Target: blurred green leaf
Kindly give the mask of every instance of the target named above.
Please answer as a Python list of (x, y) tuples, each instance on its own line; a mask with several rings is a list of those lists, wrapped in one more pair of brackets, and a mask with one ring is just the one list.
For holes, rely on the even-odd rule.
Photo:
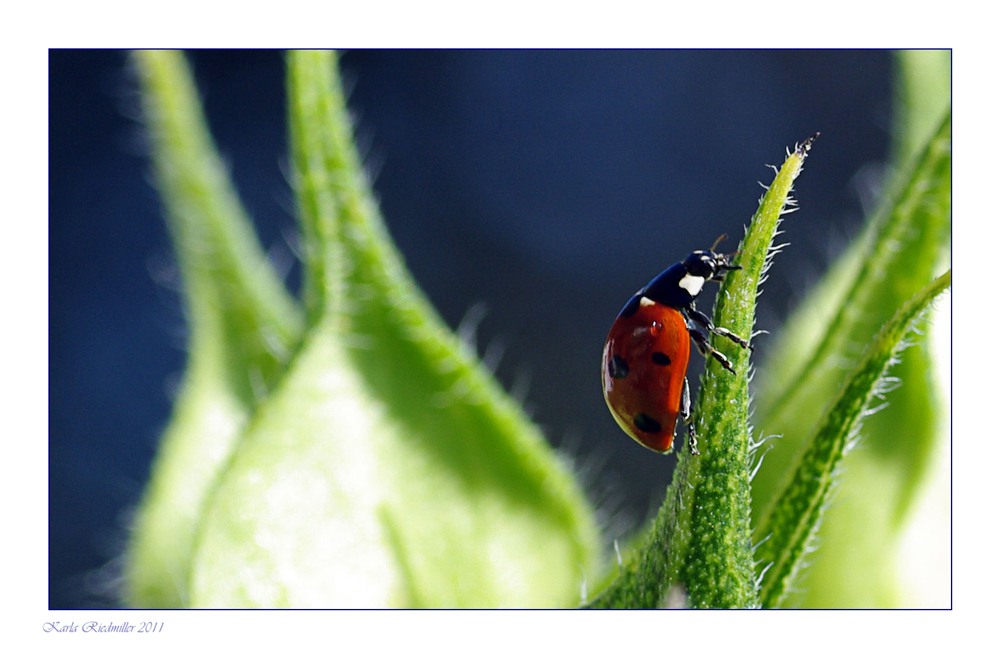
[(289, 114), (295, 185), (304, 242), (308, 328), (304, 342), (277, 389), (259, 407), (206, 510), (194, 560), (191, 603), (197, 607), (544, 607), (573, 605), (578, 599), (581, 583), (596, 563), (598, 534), (591, 511), (573, 479), (518, 408), (447, 329), (410, 278), (383, 225), (352, 144), (350, 124), (331, 52), (309, 51), (289, 54)]
[(895, 115), (893, 123), (893, 161), (897, 167), (911, 161), (918, 156), (922, 148), (932, 137), (950, 107), (951, 91), (951, 50), (901, 50), (895, 52)]
[(776, 607), (787, 594), (817, 529), (833, 489), (837, 468), (856, 437), (865, 413), (872, 413), (871, 403), (874, 398), (884, 398), (883, 392), (891, 386), (886, 374), (895, 357), (906, 347), (904, 337), (915, 321), (938, 295), (951, 285), (950, 271), (937, 279), (897, 312), (871, 343), (837, 398), (825, 411), (821, 422), (799, 455), (785, 485), (764, 517), (759, 532), (763, 538), (755, 556), (764, 568), (760, 597), (763, 607)]
[(277, 383), (301, 334), (302, 313), (270, 267), (211, 140), (187, 65), (181, 54), (169, 51), (138, 51), (132, 58), (141, 85), (145, 122), (152, 140), (154, 176), (163, 198), (183, 282), (186, 316), (190, 334), (188, 362), (171, 421), (164, 434), (147, 490), (136, 516), (127, 554), (125, 602), (134, 607), (183, 607), (188, 601), (187, 585), (195, 525), (208, 490), (232, 451), (239, 434), (257, 402)]
[[(823, 404), (841, 388), (865, 345), (892, 313), (933, 278), (947, 255), (950, 220), (951, 121), (944, 102), (913, 104), (899, 114), (910, 122), (896, 134), (920, 133), (930, 111), (939, 121), (925, 145), (892, 187), (863, 235), (849, 249), (782, 329), (781, 338), (759, 377), (757, 418), (765, 436), (776, 436), (753, 486), (756, 541), (764, 538), (760, 526), (764, 511), (774, 500), (796, 453), (822, 420)], [(929, 378), (930, 363), (925, 343), (907, 351), (893, 373), (903, 384), (885, 396), (889, 407), (864, 423), (863, 448), (846, 457), (836, 505), (824, 518), (818, 551), (811, 556), (813, 565), (796, 585), (804, 593), (786, 603), (811, 607), (892, 607), (900, 604), (894, 569), (895, 549), (905, 516), (923, 479), (934, 446), (940, 397)], [(914, 62), (910, 54), (902, 53), (899, 60), (904, 70)], [(920, 96), (917, 90), (899, 92), (900, 99)], [(901, 80), (914, 79), (913, 71), (901, 74)], [(915, 58), (926, 66), (926, 57)], [(917, 107), (933, 108), (918, 113)]]

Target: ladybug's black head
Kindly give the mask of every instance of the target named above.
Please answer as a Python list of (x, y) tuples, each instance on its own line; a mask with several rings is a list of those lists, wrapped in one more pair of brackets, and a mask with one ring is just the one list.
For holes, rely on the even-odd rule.
[(693, 276), (719, 282), (726, 271), (743, 269), (738, 265), (730, 264), (729, 259), (732, 255), (728, 255), (716, 253), (714, 249), (727, 236), (723, 235), (716, 242), (710, 250), (704, 251), (699, 250), (692, 253), (684, 259), (683, 264), (688, 273)]
[(739, 266), (730, 264), (731, 255), (718, 254), (714, 250), (722, 238), (708, 251), (695, 251), (682, 261), (671, 266), (662, 272), (643, 288), (637, 294), (622, 311), (623, 315), (627, 311), (635, 312), (641, 302), (642, 297), (676, 309), (688, 307), (701, 292), (706, 281), (722, 282), (725, 271), (743, 269)]

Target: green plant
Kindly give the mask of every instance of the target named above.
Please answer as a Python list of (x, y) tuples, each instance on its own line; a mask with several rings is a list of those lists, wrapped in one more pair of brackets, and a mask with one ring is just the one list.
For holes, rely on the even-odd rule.
[[(235, 198), (220, 173), (182, 56), (169, 52), (135, 54), (145, 93), (148, 121), (156, 146), (154, 159), (185, 278), (192, 336), (188, 377), (140, 513), (129, 553), (127, 602), (141, 607), (180, 606), (208, 607), (567, 606), (578, 601), (578, 581), (596, 566), (598, 534), (590, 509), (570, 474), (515, 405), (437, 317), (406, 272), (383, 227), (353, 148), (349, 123), (330, 52), (291, 53), (288, 60), (289, 111), (295, 187), (305, 258), (304, 311), (281, 292), (263, 300), (259, 290), (275, 291), (274, 279), (253, 240), (232, 240), (250, 235), (247, 223), (230, 200)], [(210, 452), (203, 447), (206, 434), (218, 443)], [(265, 348), (245, 355), (247, 343)]]
[[(790, 462), (806, 448), (802, 445), (826, 412), (826, 404), (844, 384), (849, 371), (894, 313), (948, 266), (951, 192), (951, 124), (947, 51), (903, 51), (896, 53), (898, 105), (894, 131), (896, 161), (881, 201), (865, 230), (787, 322), (770, 362), (764, 365), (756, 392), (757, 424), (764, 436), (776, 436), (754, 483), (754, 521), (757, 543), (765, 539), (764, 518), (787, 478)], [(861, 448), (845, 457), (837, 484), (836, 504), (825, 514), (818, 549), (809, 558), (810, 565), (785, 604), (812, 607), (896, 607), (905, 603), (895, 567), (899, 543), (932, 459), (943, 451), (940, 415), (948, 406), (935, 385), (928, 341), (918, 340), (905, 353), (880, 389), (878, 404), (886, 407), (864, 421)], [(927, 320), (916, 320), (915, 327), (921, 336), (928, 331)]]
[[(271, 272), (213, 148), (183, 56), (170, 52), (139, 52), (133, 57), (142, 82), (146, 120), (154, 141), (153, 160), (184, 280), (191, 339), (186, 377), (139, 513), (127, 556), (125, 601), (137, 607), (523, 607), (575, 605), (583, 580), (598, 581), (598, 532), (593, 513), (569, 472), (506, 394), (446, 328), (411, 279), (386, 233), (358, 160), (332, 53), (296, 52), (288, 54), (288, 107), (293, 176), (304, 257), (303, 300), (292, 299)], [(945, 122), (853, 261), (879, 268), (881, 286), (868, 291), (871, 268), (841, 275), (839, 292), (867, 310), (889, 304), (889, 316), (866, 317), (863, 326), (833, 319), (825, 337), (786, 357), (804, 375), (775, 385), (763, 426), (778, 422), (784, 397), (814, 383), (808, 356), (859, 339), (869, 346), (856, 370), (826, 383), (827, 411), (803, 421), (803, 455), (789, 472), (797, 474), (766, 516), (754, 515), (760, 477), (751, 484), (757, 444), (749, 427), (749, 353), (716, 343), (734, 361), (737, 377), (708, 364), (695, 408), (701, 458), (682, 454), (664, 508), (611, 582), (588, 603), (593, 607), (680, 605), (703, 607), (753, 607), (780, 603), (830, 496), (831, 478), (873, 396), (881, 395), (888, 367), (912, 325), (951, 279), (929, 277), (940, 246), (923, 238), (905, 249), (925, 269), (895, 272), (894, 244), (912, 232), (938, 234), (947, 223), (949, 121)], [(765, 196), (740, 248), (742, 270), (729, 275), (718, 298), (714, 321), (749, 337), (759, 282), (773, 253), (772, 239), (812, 140), (790, 154)], [(754, 553), (755, 522), (768, 535)], [(887, 287), (895, 297), (873, 301)], [(761, 576), (761, 555), (773, 566)]]

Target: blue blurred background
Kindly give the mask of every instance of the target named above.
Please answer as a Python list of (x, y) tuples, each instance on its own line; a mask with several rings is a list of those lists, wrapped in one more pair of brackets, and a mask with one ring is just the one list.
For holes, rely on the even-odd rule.
[[(892, 96), (890, 52), (884, 51), (391, 50), (346, 52), (341, 60), (360, 139), (387, 224), (417, 281), (452, 328), (479, 317), (476, 345), (556, 446), (571, 454), (612, 538), (622, 539), (656, 511), (675, 459), (649, 453), (620, 432), (604, 405), (599, 384), (599, 356), (608, 327), (627, 297), (665, 267), (727, 232), (733, 249), (773, 174), (765, 165), (781, 165), (786, 147), (822, 131), (795, 189), (802, 208), (782, 225), (791, 248), (778, 257), (760, 302), (758, 329), (774, 330), (857, 230), (888, 154)], [(50, 291), (49, 600), (50, 608), (113, 607), (115, 559), (123, 549), (129, 514), (139, 500), (184, 362), (184, 326), (171, 250), (147, 163), (134, 85), (123, 51), (50, 51)], [(292, 198), (282, 172), (286, 157), (282, 52), (229, 50), (190, 53), (214, 135), (262, 239), (293, 291), (298, 287), (298, 267), (288, 245), (295, 233)], [(766, 360), (770, 338), (757, 338), (756, 362)], [(694, 356), (694, 382), (702, 365)]]

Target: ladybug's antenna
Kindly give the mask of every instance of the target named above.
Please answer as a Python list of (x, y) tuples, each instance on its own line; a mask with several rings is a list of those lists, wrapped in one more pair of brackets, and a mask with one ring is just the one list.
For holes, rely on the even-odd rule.
[(716, 247), (723, 241), (727, 239), (727, 234), (723, 233), (725, 234), (720, 235), (717, 239), (713, 244), (710, 250), (711, 252), (715, 252)]

